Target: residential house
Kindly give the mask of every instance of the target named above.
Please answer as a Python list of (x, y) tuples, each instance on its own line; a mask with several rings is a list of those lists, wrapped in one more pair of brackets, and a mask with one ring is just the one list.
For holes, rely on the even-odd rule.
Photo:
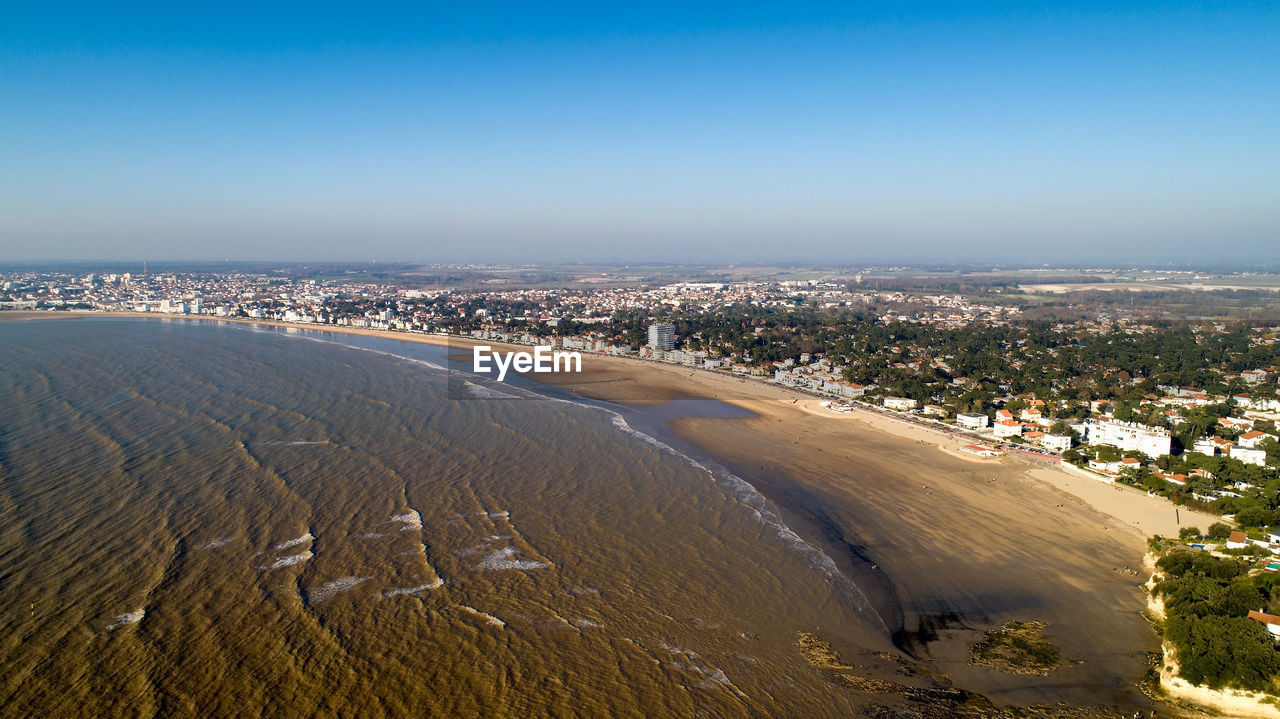
[(1112, 462), (1108, 462), (1096, 459), (1092, 459), (1088, 461), (1088, 467), (1093, 470), (1105, 474), (1113, 475), (1118, 473), (1120, 466), (1120, 462), (1116, 461)]
[(1252, 384), (1259, 384), (1266, 381), (1267, 371), (1260, 369), (1253, 370), (1246, 370), (1240, 374), (1241, 379), (1247, 383)]
[(1259, 466), (1265, 466), (1266, 462), (1266, 452), (1261, 449), (1255, 449), (1240, 447), (1233, 447), (1230, 452), (1230, 457), (1236, 459), (1248, 464)]
[(1277, 437), (1257, 430), (1253, 430), (1240, 435), (1237, 441), (1239, 445), (1246, 448), (1253, 449), (1257, 448), (1260, 443), (1267, 439), (1277, 440)]
[(1071, 448), (1072, 442), (1072, 437), (1068, 435), (1045, 434), (1039, 441), (1040, 445), (1045, 448), (1055, 452), (1063, 452)]
[(997, 421), (993, 426), (995, 436), (999, 438), (1004, 438), (1018, 436), (1022, 435), (1023, 425), (1019, 422), (1012, 419)]
[(1275, 637), (1280, 638), (1280, 616), (1252, 610), (1248, 612), (1248, 619), (1256, 621), (1264, 625), (1269, 632)]
[(1247, 432), (1253, 428), (1254, 423), (1253, 419), (1229, 417), (1223, 417), (1217, 421), (1221, 425), (1232, 429), (1238, 432)]
[(1193, 444), (1192, 451), (1207, 455), (1211, 457), (1216, 455), (1217, 448), (1212, 438), (1206, 437), (1202, 437), (1195, 440)]
[(919, 402), (915, 399), (896, 397), (884, 397), (883, 404), (886, 408), (905, 411), (913, 410), (919, 408)]

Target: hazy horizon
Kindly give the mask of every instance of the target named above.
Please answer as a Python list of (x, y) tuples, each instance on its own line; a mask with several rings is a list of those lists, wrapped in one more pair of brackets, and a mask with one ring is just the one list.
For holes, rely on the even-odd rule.
[(184, 261), (839, 263), (1023, 262), (1244, 264), (1271, 259), (1280, 236), (1280, 101), (1280, 6), (1270, 2), (1184, 8), (1152, 3), (1056, 5), (1050, 8), (995, 3), (963, 9), (924, 4), (907, 10), (811, 5), (801, 9), (733, 4), (707, 6), (404, 8), (356, 16), (328, 6), (281, 5), (270, 8), (15, 8), (0, 35), (0, 85), (8, 101), (0, 122), (0, 261), (121, 260)]

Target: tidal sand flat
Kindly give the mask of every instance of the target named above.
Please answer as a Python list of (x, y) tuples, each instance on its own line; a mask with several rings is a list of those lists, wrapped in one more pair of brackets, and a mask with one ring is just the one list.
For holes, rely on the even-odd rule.
[[(0, 594), (0, 714), (64, 717), (261, 715), (266, 716), (840, 716), (858, 712), (870, 696), (833, 681), (796, 650), (798, 633), (819, 631), (838, 643), (866, 676), (895, 676), (891, 638), (854, 583), (831, 572), (820, 552), (796, 544), (756, 495), (595, 407), (559, 401), (448, 400), (440, 348), (368, 338), (266, 330), (245, 325), (139, 319), (7, 323), (0, 331)], [(906, 680), (931, 688), (928, 676)]]
[[(1053, 485), (1087, 481), (1012, 460), (986, 461), (964, 459), (910, 433), (895, 432), (883, 419), (815, 412), (816, 401), (758, 383), (673, 367), (593, 357), (582, 376), (541, 376), (563, 387), (622, 404), (650, 405), (652, 398), (720, 398), (752, 412), (750, 417), (676, 417), (667, 422), (673, 436), (704, 452), (771, 498), (791, 527), (833, 559), (844, 574), (857, 581), (884, 620), (898, 649), (969, 691), (982, 694), (1000, 707), (1024, 707), (1063, 704), (1102, 712), (1153, 708), (1139, 688), (1159, 641), (1140, 614), (1145, 602), (1140, 586), (1147, 576), (1140, 571), (1145, 544), (1141, 530)], [(971, 647), (1008, 621), (1044, 622), (1044, 634), (1062, 654), (1060, 665), (1046, 674), (1004, 672), (972, 662)]]

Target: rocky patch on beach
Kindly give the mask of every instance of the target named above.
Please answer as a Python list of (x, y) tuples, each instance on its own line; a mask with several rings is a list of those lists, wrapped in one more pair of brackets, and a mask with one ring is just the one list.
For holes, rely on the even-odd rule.
[(970, 664), (987, 667), (1013, 674), (1046, 676), (1061, 663), (1060, 652), (1043, 633), (1046, 623), (1038, 621), (1008, 621), (1001, 628), (985, 631), (983, 639), (973, 644), (970, 650)]
[[(867, 663), (851, 664), (845, 662), (829, 642), (812, 633), (798, 632), (796, 645), (804, 659), (833, 683), (840, 684), (865, 696), (865, 703), (859, 706), (859, 715), (881, 719), (948, 719), (956, 717), (1000, 719), (1127, 719), (1131, 714), (1112, 707), (1075, 707), (1064, 704), (1041, 705), (1025, 707), (998, 707), (982, 695), (952, 687), (949, 678), (929, 671), (927, 667), (896, 656), (868, 653)], [(992, 640), (984, 655), (991, 651), (998, 657), (990, 661), (1007, 662), (1021, 653), (1048, 657), (1042, 636), (1043, 622), (1011, 622), (1000, 629), (991, 631), (979, 645)], [(905, 676), (925, 686), (914, 686), (883, 678), (886, 673), (891, 676)]]

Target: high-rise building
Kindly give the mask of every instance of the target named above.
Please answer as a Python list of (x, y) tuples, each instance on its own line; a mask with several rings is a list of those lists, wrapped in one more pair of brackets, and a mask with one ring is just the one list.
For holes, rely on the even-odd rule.
[(675, 349), (675, 329), (673, 324), (651, 324), (648, 329), (648, 344), (650, 348), (654, 350), (669, 351)]

